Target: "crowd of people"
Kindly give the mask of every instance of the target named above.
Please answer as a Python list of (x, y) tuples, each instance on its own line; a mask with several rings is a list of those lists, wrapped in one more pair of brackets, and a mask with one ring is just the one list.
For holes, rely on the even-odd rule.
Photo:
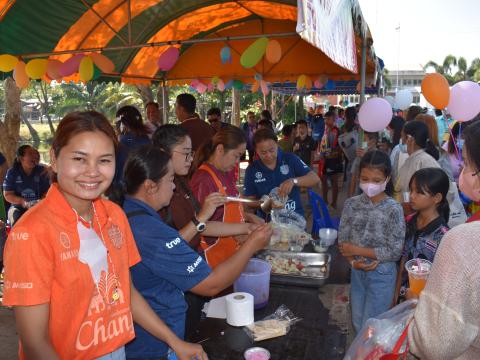
[[(270, 111), (248, 112), (240, 128), (224, 122), (219, 108), (210, 108), (205, 122), (196, 112), (196, 97), (187, 93), (178, 95), (175, 104), (176, 124), (163, 124), (158, 103), (146, 104), (146, 121), (134, 105), (118, 108), (114, 125), (99, 112), (77, 112), (66, 115), (59, 124), (52, 142), (50, 166), (41, 164), (38, 151), (29, 145), (19, 146), (14, 164), (7, 169), (5, 158), (0, 155), (0, 177), (9, 211), (0, 213), (12, 228), (5, 243), (5, 222), (1, 222), (5, 272), (3, 305), (13, 306), (21, 345), (20, 357), (128, 359), (170, 359), (174, 352), (179, 359), (208, 359), (201, 346), (187, 342), (198, 327), (203, 303), (209, 298), (231, 292), (231, 286), (252, 256), (269, 244), (272, 233), (268, 215), (261, 210), (259, 202), (247, 206), (231, 199), (241, 196), (258, 201), (277, 187), (279, 196), (287, 199), (285, 209), (305, 217), (302, 193), (305, 188), (320, 189), (332, 212), (342, 207), (337, 248), (351, 266), (351, 291), (352, 323), (357, 333), (370, 317), (375, 317), (402, 301), (416, 296), (410, 289), (404, 266), (409, 259), (422, 258), (433, 262), (432, 274), (419, 300), (409, 332), (412, 352), (426, 359), (464, 357), (470, 359), (480, 357), (476, 330), (480, 325), (476, 311), (478, 295), (476, 263), (480, 260), (475, 242), (480, 234), (479, 223), (465, 224), (470, 203), (480, 202), (480, 121), (452, 122), (441, 113), (435, 117), (416, 105), (396, 114), (384, 132), (364, 132), (357, 121), (358, 107), (311, 107), (306, 118), (278, 129)], [(248, 161), (242, 189), (238, 190), (238, 163)], [(341, 183), (348, 197), (344, 204), (338, 204)]]

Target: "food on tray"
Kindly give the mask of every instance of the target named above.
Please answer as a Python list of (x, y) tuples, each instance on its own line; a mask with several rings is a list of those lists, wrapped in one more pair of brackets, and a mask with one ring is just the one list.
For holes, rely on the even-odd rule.
[(327, 272), (327, 265), (315, 266), (304, 264), (301, 260), (293, 258), (286, 258), (276, 257), (268, 254), (265, 258), (272, 266), (272, 273), (279, 274), (294, 275), (307, 276), (311, 275), (308, 270), (309, 268), (313, 269), (318, 267), (320, 268), (320, 272), (325, 273)]
[(273, 223), (273, 234), (271, 238), (269, 248), (272, 250), (277, 250), (286, 251), (290, 249), (290, 244), (294, 242), (298, 247), (303, 248), (311, 240), (311, 236), (307, 233), (294, 226), (281, 225)]

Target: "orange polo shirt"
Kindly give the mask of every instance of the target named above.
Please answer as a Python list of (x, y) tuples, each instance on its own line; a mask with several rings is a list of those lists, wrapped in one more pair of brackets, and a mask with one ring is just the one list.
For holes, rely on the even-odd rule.
[[(110, 201), (99, 199), (93, 201), (99, 221), (93, 221), (95, 230), (100, 238), (103, 238), (115, 268), (114, 273), (109, 260), (109, 276), (107, 281), (101, 281), (97, 289), (88, 266), (78, 260), (80, 242), (77, 232), (77, 219), (76, 214), (58, 189), (58, 185), (54, 183), (49, 190), (45, 199), (31, 209), (16, 223), (8, 237), (4, 253), (5, 273), (3, 305), (12, 306), (27, 306), (50, 303), (49, 334), (51, 343), (61, 359), (92, 359), (114, 351), (134, 338), (134, 331), (130, 306), (130, 287), (129, 268), (139, 262), (140, 258), (126, 217), (122, 209)], [(115, 272), (118, 279), (119, 300), (110, 305), (115, 284), (111, 278)], [(20, 345), (20, 359), (24, 358)]]

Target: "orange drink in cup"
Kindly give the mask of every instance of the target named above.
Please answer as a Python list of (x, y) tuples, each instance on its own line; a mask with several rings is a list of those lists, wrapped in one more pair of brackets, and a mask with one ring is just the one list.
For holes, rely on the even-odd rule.
[(428, 260), (416, 258), (408, 261), (405, 265), (406, 270), (408, 271), (409, 283), (409, 287), (418, 297), (424, 288), (432, 266), (432, 263)]

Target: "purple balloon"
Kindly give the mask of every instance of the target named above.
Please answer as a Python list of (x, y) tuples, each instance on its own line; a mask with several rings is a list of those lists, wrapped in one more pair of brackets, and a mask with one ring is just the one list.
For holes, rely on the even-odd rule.
[(391, 105), (383, 98), (371, 98), (361, 105), (358, 115), (359, 123), (363, 130), (370, 132), (376, 132), (381, 131), (387, 127), (391, 120), (393, 114)]
[(59, 73), (62, 77), (67, 76), (69, 76), (77, 72), (78, 72), (79, 66), (82, 59), (85, 55), (83, 54), (77, 54), (65, 61), (59, 68)]
[(452, 115), (453, 119), (462, 122), (472, 120), (476, 115), (480, 113), (480, 85), (471, 81), (462, 81), (455, 84), (451, 89), (449, 103), (447, 107), (449, 113)]

